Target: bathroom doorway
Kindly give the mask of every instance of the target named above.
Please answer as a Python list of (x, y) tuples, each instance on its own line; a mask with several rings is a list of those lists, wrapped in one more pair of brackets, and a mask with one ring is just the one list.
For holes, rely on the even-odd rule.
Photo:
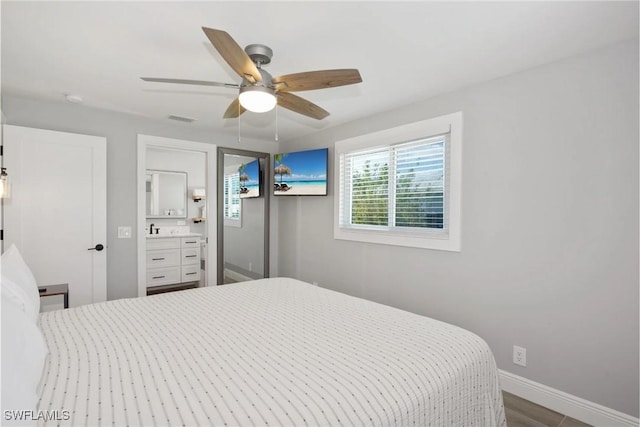
[(216, 145), (138, 134), (138, 214), (137, 222), (138, 264), (138, 296), (190, 287), (213, 286), (217, 285), (216, 228)]

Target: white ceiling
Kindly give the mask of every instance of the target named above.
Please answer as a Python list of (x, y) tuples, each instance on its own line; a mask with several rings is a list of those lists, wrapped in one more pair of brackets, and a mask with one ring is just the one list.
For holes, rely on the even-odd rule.
[[(359, 68), (364, 82), (357, 85), (297, 93), (331, 112), (329, 117), (319, 122), (280, 108), (277, 113), (280, 139), (288, 139), (425, 99), (443, 93), (638, 36), (638, 2), (344, 2), (11, 2), (2, 2), (2, 93), (64, 101), (64, 94), (81, 95), (86, 106), (132, 113), (163, 120), (170, 114), (195, 118), (196, 122), (188, 125), (236, 135), (238, 120), (222, 120), (223, 113), (237, 94), (234, 89), (146, 83), (139, 76), (178, 78), (238, 83), (240, 79), (209, 43), (201, 28), (205, 26), (228, 31), (242, 47), (254, 43), (266, 44), (275, 51), (271, 64), (264, 67), (274, 76), (317, 69)], [(242, 116), (242, 135), (256, 138), (273, 138), (275, 112), (262, 114), (246, 113)]]

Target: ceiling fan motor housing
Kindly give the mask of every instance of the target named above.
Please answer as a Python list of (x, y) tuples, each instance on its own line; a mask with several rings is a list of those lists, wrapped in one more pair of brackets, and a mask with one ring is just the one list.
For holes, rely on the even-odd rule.
[(260, 44), (251, 44), (246, 46), (244, 50), (254, 63), (260, 68), (260, 65), (265, 65), (270, 63), (273, 55), (272, 49), (267, 46)]
[(257, 66), (257, 69), (261, 76), (261, 81), (255, 82), (250, 82), (245, 78), (240, 86), (239, 101), (242, 106), (249, 111), (258, 112), (264, 112), (272, 110), (276, 103), (275, 90), (272, 83), (272, 77), (270, 73), (260, 67), (262, 65), (270, 63), (273, 53), (272, 49), (264, 45), (258, 44), (252, 44), (245, 47), (245, 52)]
[(248, 81), (244, 78), (241, 86), (262, 86), (266, 88), (273, 88), (272, 79), (273, 78), (271, 74), (267, 71), (263, 69), (259, 68), (258, 69), (258, 70), (261, 76), (261, 81), (253, 83), (253, 84)]

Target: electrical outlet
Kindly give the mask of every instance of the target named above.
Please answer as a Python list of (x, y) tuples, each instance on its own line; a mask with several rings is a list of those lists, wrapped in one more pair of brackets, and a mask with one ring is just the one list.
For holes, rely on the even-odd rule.
[(526, 367), (526, 348), (514, 345), (513, 348), (513, 363), (521, 366)]

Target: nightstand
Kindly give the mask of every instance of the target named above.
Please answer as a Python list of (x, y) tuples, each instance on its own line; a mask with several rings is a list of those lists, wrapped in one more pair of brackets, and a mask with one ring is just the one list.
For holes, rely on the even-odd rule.
[(64, 299), (64, 307), (65, 309), (69, 307), (68, 300), (68, 284), (67, 283), (63, 284), (60, 284), (41, 286), (38, 287), (40, 298), (45, 297), (59, 295), (63, 295)]

